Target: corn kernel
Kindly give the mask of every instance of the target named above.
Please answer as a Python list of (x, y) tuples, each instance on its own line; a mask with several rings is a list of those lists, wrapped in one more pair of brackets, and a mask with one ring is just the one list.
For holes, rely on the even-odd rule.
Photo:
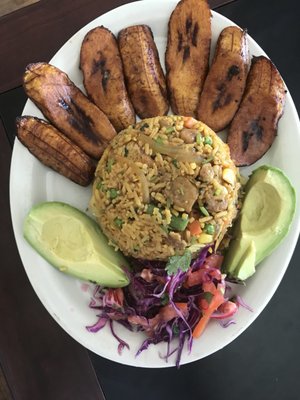
[(225, 168), (222, 174), (223, 180), (232, 185), (236, 184), (235, 183), (235, 175), (232, 169), (230, 168)]
[(213, 241), (213, 236), (205, 233), (201, 233), (198, 238), (198, 242), (201, 244), (203, 244), (212, 243)]

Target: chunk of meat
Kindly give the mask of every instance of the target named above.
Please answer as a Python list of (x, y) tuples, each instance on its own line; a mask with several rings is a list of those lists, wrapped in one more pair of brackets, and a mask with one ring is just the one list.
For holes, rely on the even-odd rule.
[(179, 176), (171, 183), (171, 187), (169, 197), (172, 202), (175, 206), (183, 208), (185, 211), (190, 212), (192, 208), (198, 197), (198, 190), (195, 185), (192, 184), (187, 178)]
[(212, 190), (208, 190), (205, 194), (204, 199), (205, 205), (208, 211), (211, 212), (219, 212), (224, 211), (227, 209), (228, 205), (228, 200), (226, 199), (226, 195), (225, 191), (221, 194), (217, 196)]
[(199, 131), (195, 129), (190, 129), (184, 128), (180, 133), (180, 137), (185, 143), (190, 144), (194, 143), (195, 142), (197, 133), (199, 133)]
[(205, 163), (201, 168), (199, 173), (199, 177), (200, 177), (202, 181), (207, 182), (211, 182), (215, 175), (214, 170), (211, 164), (209, 163)]

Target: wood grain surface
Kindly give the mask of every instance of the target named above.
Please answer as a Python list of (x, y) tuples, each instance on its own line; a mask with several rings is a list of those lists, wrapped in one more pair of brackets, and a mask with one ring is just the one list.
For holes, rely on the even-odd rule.
[[(49, 61), (56, 52), (65, 42), (68, 39), (82, 27), (89, 22), (104, 13), (125, 3), (131, 2), (134, 0), (116, 0), (112, 1), (104, 0), (41, 0), (37, 3), (0, 18), (0, 52), (1, 56), (0, 71), (0, 77), (5, 77), (5, 79), (0, 79), (0, 93), (16, 87), (20, 85), (23, 73), (26, 65), (32, 62), (45, 61)], [(235, 0), (209, 0), (211, 8), (215, 8)]]
[(17, 10), (33, 4), (41, 0), (1, 0), (0, 7), (0, 17), (13, 12)]
[(3, 126), (0, 120), (0, 187), (1, 191), (0, 202), (0, 253), (2, 257), (0, 271), (0, 312), (1, 318), (0, 341), (0, 359), (3, 370), (15, 400), (103, 400), (103, 395), (96, 377), (87, 351), (67, 335), (49, 315), (36, 296), (29, 282), (19, 257), (15, 242), (11, 223), (9, 205), (9, 174), (11, 151)]

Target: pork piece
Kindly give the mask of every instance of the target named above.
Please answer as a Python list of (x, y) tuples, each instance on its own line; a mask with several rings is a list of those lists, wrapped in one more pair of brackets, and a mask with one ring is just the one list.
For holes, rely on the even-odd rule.
[(190, 144), (194, 143), (196, 140), (196, 136), (199, 132), (198, 130), (194, 129), (183, 128), (181, 132), (180, 133), (180, 137), (185, 143)]
[(219, 36), (213, 61), (204, 84), (203, 90), (200, 97), (200, 101), (197, 110), (197, 118), (205, 123), (212, 129), (217, 132), (222, 130), (229, 125), (237, 111), (245, 89), (246, 81), (250, 63), (250, 59), (246, 32), (235, 26), (229, 26), (224, 29)]
[(83, 80), (84, 86), (88, 95), (95, 104), (105, 113), (116, 130), (118, 132), (135, 123), (135, 114), (130, 100), (128, 96), (125, 84), (121, 57), (119, 51), (118, 44), (113, 34), (106, 28), (102, 26), (93, 29), (86, 34), (81, 47), (80, 58), (80, 65), (83, 75)]
[(98, 160), (111, 139), (116, 135), (116, 131), (105, 114), (82, 93), (69, 78), (66, 74), (56, 67), (46, 63), (35, 63), (27, 66), (23, 79), (23, 85), (26, 93), (31, 100), (37, 105), (44, 115), (57, 129), (63, 133), (89, 155)]
[(128, 27), (120, 31), (118, 37), (119, 47), (123, 63), (126, 83), (131, 101), (138, 116), (143, 119), (144, 118), (159, 116), (167, 114), (169, 106), (167, 99), (167, 93), (165, 79), (160, 63), (158, 51), (156, 47), (151, 29), (145, 25), (137, 25)]
[(172, 181), (170, 191), (168, 194), (168, 196), (171, 201), (175, 206), (183, 208), (187, 213), (191, 212), (192, 208), (198, 197), (198, 190), (195, 185), (192, 184), (187, 178), (179, 176)]
[(172, 110), (175, 114), (195, 117), (200, 94), (208, 71), (210, 49), (211, 37), (211, 14), (209, 6), (206, 0), (181, 0), (172, 13), (169, 21), (168, 30), (168, 37), (166, 53), (166, 74), (168, 91)]
[(227, 141), (230, 148), (231, 157), (235, 162), (237, 166), (244, 166), (253, 164), (265, 154), (272, 144), (275, 139), (277, 132), (278, 123), (283, 113), (286, 94), (285, 85), (278, 71), (272, 62), (264, 56), (253, 57), (251, 68), (248, 76), (245, 93), (239, 109), (230, 126)]

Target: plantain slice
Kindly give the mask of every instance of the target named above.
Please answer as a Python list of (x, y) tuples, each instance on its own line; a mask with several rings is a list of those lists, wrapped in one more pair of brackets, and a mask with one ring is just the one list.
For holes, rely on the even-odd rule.
[(212, 129), (217, 132), (222, 130), (230, 123), (238, 109), (245, 87), (250, 63), (250, 59), (246, 32), (235, 26), (229, 26), (224, 29), (219, 36), (213, 61), (204, 84), (203, 90), (200, 97), (200, 101), (197, 110), (197, 118), (207, 124)]
[(210, 9), (206, 0), (181, 0), (177, 5), (170, 17), (168, 28), (168, 37), (166, 53), (166, 70), (167, 84), (171, 106), (175, 114), (195, 117), (200, 94), (207, 74), (208, 68), (211, 38), (211, 14)]
[(245, 93), (239, 109), (232, 122), (229, 130), (227, 142), (230, 148), (232, 158), (238, 166), (242, 166), (251, 165), (265, 154), (272, 144), (277, 133), (278, 122), (283, 113), (286, 94), (285, 85), (278, 71), (275, 66), (270, 60), (263, 56), (253, 58), (252, 63), (247, 80)]
[(83, 73), (83, 80), (84, 86), (89, 97), (107, 116), (117, 132), (135, 123), (135, 114), (127, 93), (124, 80), (123, 68), (117, 42), (113, 34), (105, 27), (101, 26), (91, 30), (86, 35), (81, 46), (80, 59), (80, 66)]
[(17, 136), (23, 145), (44, 164), (64, 176), (70, 179), (79, 185), (86, 186), (92, 181), (95, 169), (95, 162), (86, 154), (80, 148), (54, 127), (48, 123), (36, 117), (24, 116), (17, 118), (16, 122), (17, 128)]
[(125, 77), (130, 97), (134, 108), (138, 116), (143, 119), (160, 115), (165, 115), (168, 111), (168, 106), (166, 85), (164, 75), (160, 64), (158, 52), (154, 41), (151, 29), (145, 25), (137, 25), (128, 27), (120, 31), (118, 37), (119, 46), (124, 68)]
[(116, 132), (106, 115), (81, 92), (68, 77), (66, 74), (57, 68), (47, 63), (35, 63), (27, 66), (23, 79), (24, 87), (25, 91), (28, 96), (40, 109), (46, 118), (88, 154), (98, 160), (111, 139), (115, 136)]

